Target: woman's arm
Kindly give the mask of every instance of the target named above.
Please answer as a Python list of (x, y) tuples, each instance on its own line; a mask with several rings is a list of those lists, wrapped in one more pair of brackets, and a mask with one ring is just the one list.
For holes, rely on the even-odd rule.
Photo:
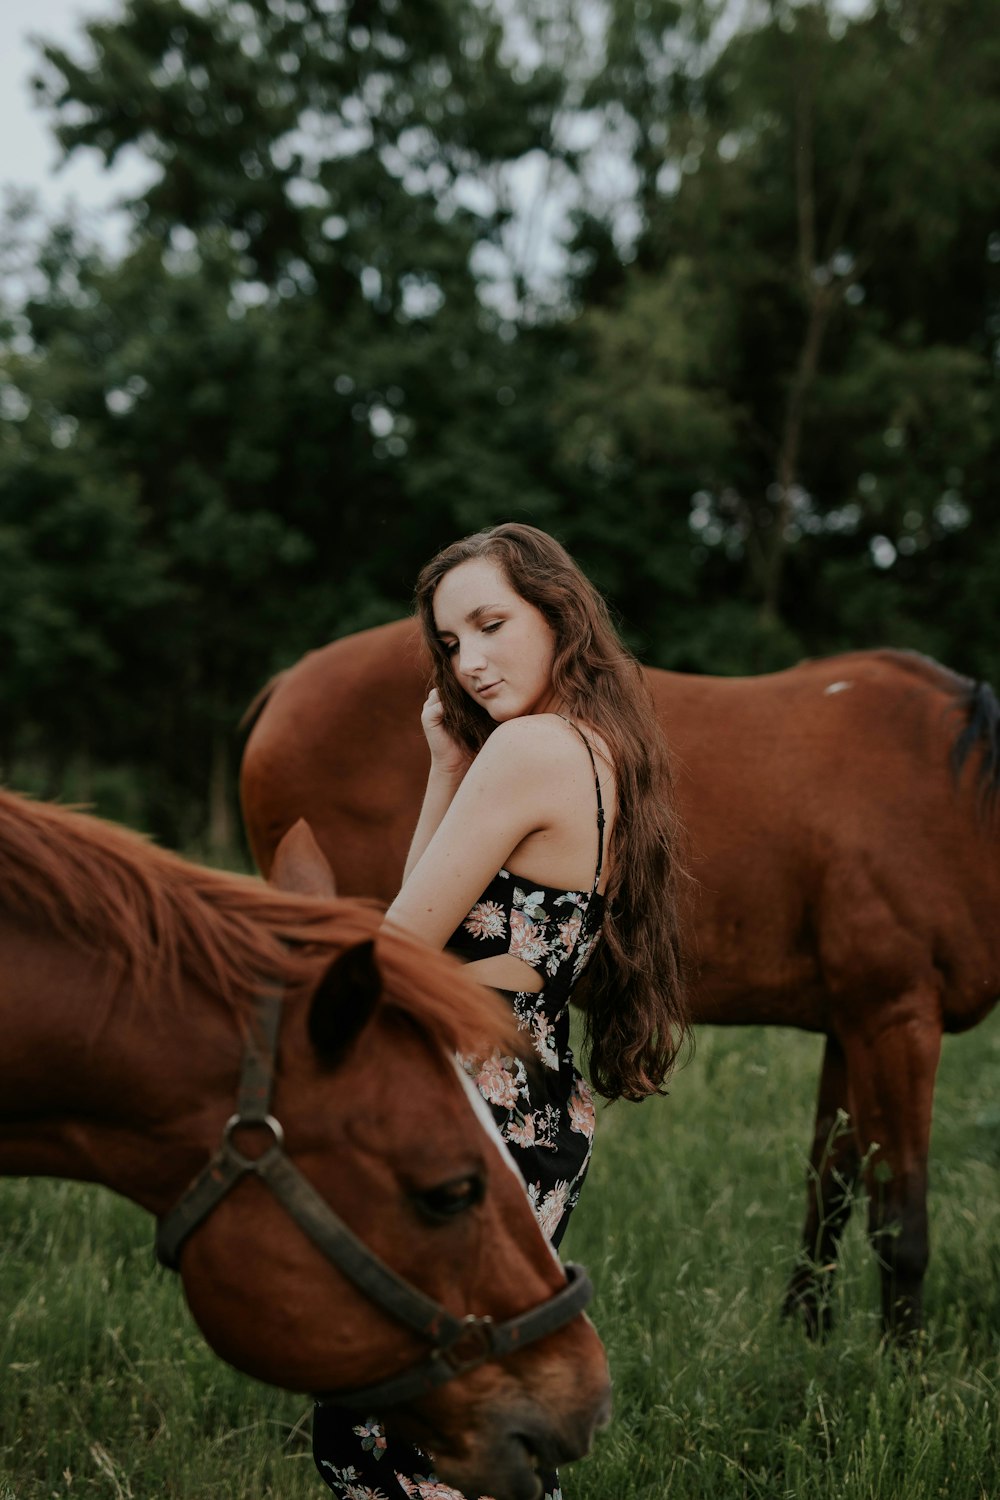
[(405, 884), (441, 823), (464, 779), (465, 770), (458, 774), (451, 774), (438, 770), (432, 764), (418, 821), (410, 846), (404, 870), (403, 880)]
[[(552, 828), (554, 807), (564, 807), (568, 778), (574, 779), (573, 747), (567, 743), (562, 725), (542, 716), (513, 720), (496, 727), (457, 787), (428, 787), (426, 828), (437, 818), (423, 848), (410, 865), (401, 891), (387, 912), (387, 920), (404, 928), (434, 947), (442, 948), (492, 878), (527, 835)], [(414, 848), (425, 821), (422, 813)]]
[(405, 883), (440, 824), (467, 772), (472, 761), (470, 753), (452, 738), (443, 727), (444, 709), (437, 689), (432, 688), (422, 708), (421, 722), (431, 756), (431, 766), (421, 810), (407, 857), (403, 878)]

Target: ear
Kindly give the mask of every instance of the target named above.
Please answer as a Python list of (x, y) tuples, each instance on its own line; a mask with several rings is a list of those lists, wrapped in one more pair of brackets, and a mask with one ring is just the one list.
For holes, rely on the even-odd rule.
[(381, 993), (382, 981), (375, 961), (373, 941), (368, 940), (345, 950), (330, 964), (312, 998), (308, 1022), (310, 1040), (323, 1062), (332, 1065), (339, 1061), (349, 1046), (355, 1041), (371, 1018)]
[(282, 837), (274, 854), (269, 881), (280, 890), (301, 895), (331, 898), (336, 896), (335, 878), (329, 863), (319, 846), (307, 821), (300, 818)]

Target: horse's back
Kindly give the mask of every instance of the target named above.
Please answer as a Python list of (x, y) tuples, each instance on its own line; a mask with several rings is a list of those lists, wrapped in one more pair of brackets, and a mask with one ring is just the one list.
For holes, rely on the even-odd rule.
[[(779, 672), (749, 677), (714, 677), (647, 670), (658, 715), (683, 781), (701, 780), (707, 769), (718, 794), (728, 782), (741, 791), (752, 786), (756, 797), (773, 789), (790, 817), (798, 814), (787, 793), (811, 803), (819, 791), (826, 806), (833, 787), (865, 786), (876, 793), (878, 781), (896, 761), (923, 772), (895, 792), (927, 798), (926, 774), (933, 776), (933, 793), (951, 795), (947, 753), (940, 753), (959, 729), (968, 681), (926, 659), (902, 652), (864, 651), (805, 661)], [(835, 809), (838, 819), (847, 811), (841, 806)]]
[(407, 619), (349, 636), (310, 653), (277, 679), (273, 691), (261, 707), (245, 749), (241, 773), (241, 795), (248, 836), (257, 864), (266, 875), (279, 840), (299, 817), (306, 816), (332, 865), (340, 893), (374, 895), (388, 901), (395, 894), (409, 839), (426, 774), (426, 756), (418, 717), (430, 669), (416, 623)]
[(975, 770), (970, 767), (957, 785), (951, 766), (952, 751), (964, 724), (972, 683), (913, 652), (865, 651), (805, 662), (781, 672), (750, 678), (712, 678), (650, 672), (653, 695), (675, 757), (679, 801), (690, 830), (697, 949), (701, 976), (696, 1005), (702, 1020), (788, 1022), (828, 1031), (837, 996), (876, 985), (896, 992), (946, 966), (951, 982), (943, 1007), (949, 1028), (973, 1023), (997, 979), (1000, 947), (992, 936), (1000, 893), (1000, 866), (994, 830), (978, 816)]

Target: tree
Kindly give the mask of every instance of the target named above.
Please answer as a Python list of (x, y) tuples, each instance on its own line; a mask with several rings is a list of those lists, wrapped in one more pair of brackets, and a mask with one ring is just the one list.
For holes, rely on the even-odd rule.
[[(632, 264), (613, 282), (592, 286), (593, 267), (580, 281), (581, 381), (573, 398), (578, 414), (596, 414), (591, 445), (630, 448), (637, 469), (650, 473), (641, 456), (654, 451), (669, 513), (691, 504), (703, 588), (739, 594), (756, 610), (756, 640), (745, 665), (766, 665), (774, 640), (784, 650), (839, 643), (852, 633), (820, 582), (827, 562), (851, 550), (854, 586), (872, 597), (872, 571), (901, 559), (910, 591), (930, 580), (936, 544), (968, 516), (992, 510), (990, 475), (996, 452), (995, 317), (997, 290), (994, 209), (1000, 193), (1000, 13), (994, 0), (963, 6), (935, 0), (919, 4), (882, 4), (848, 22), (831, 6), (770, 4), (725, 43), (712, 43), (712, 15), (687, 7), (686, 45), (679, 47), (674, 10), (646, 4), (642, 28), (630, 32), (617, 8), (609, 35), (609, 66), (593, 86), (590, 106), (628, 110), (642, 219)], [(889, 608), (864, 619), (876, 638), (897, 615)], [(916, 592), (909, 628), (928, 645)], [(646, 322), (645, 360), (635, 358), (635, 337)], [(602, 409), (602, 390), (627, 394)], [(714, 436), (699, 424), (713, 414)]]
[[(22, 309), (33, 380), (73, 435), (129, 486), (142, 524), (134, 545), (163, 573), (155, 628), (146, 631), (140, 698), (151, 705), (145, 754), (160, 767), (179, 807), (209, 797), (212, 844), (226, 843), (235, 721), (263, 679), (321, 638), (389, 618), (406, 607), (417, 567), (441, 539), (544, 498), (532, 473), (533, 441), (523, 415), (524, 361), (501, 316), (482, 307), (470, 261), (475, 246), (500, 234), (503, 215), (487, 199), (473, 209), (470, 185), (531, 143), (558, 81), (538, 70), (522, 83), (501, 55), (502, 29), (483, 9), (449, 0), (419, 5), (188, 6), (174, 0), (130, 0), (116, 17), (87, 26), (88, 56), (48, 47), (45, 90), (67, 149), (95, 146), (108, 157), (134, 144), (159, 166), (159, 176), (136, 203), (133, 243), (117, 265), (84, 258), (67, 272), (74, 294), (64, 297), (51, 279)], [(160, 806), (155, 824), (173, 838), (191, 837), (192, 829)]]
[[(1000, 167), (1000, 0), (880, 0), (853, 19), (826, 3), (766, 3), (739, 16), (709, 0), (516, 0), (243, 0), (122, 0), (115, 15), (85, 27), (79, 48), (45, 48), (41, 86), (66, 149), (142, 150), (156, 174), (133, 205), (133, 239), (114, 263), (60, 225), (45, 238), (29, 292), (11, 293), (0, 351), (0, 397), (11, 420), (0, 451), (0, 630), (8, 737), (43, 748), (51, 763), (85, 745), (94, 760), (140, 768), (145, 821), (171, 840), (226, 842), (238, 715), (263, 679), (321, 640), (402, 613), (421, 562), (455, 535), (514, 515), (554, 529), (624, 612), (627, 635), (648, 660), (711, 672), (769, 669), (807, 652), (883, 642), (914, 645), (986, 675), (1000, 673), (989, 612), (1000, 525), (995, 495)], [(527, 274), (537, 207), (572, 217), (574, 237), (541, 277)], [(535, 206), (515, 216), (512, 183), (526, 164), (538, 167)]]

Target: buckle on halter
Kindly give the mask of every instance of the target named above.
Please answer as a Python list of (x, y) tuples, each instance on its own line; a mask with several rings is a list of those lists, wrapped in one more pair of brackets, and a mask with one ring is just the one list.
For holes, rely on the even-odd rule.
[[(244, 1170), (253, 1171), (262, 1160), (273, 1150), (282, 1148), (284, 1143), (284, 1131), (279, 1121), (269, 1114), (253, 1119), (249, 1119), (239, 1114), (235, 1114), (226, 1122), (223, 1132), (223, 1148)], [(268, 1132), (271, 1138), (255, 1156), (248, 1156), (233, 1143), (233, 1137), (237, 1131), (257, 1132), (262, 1130)]]
[(489, 1360), (493, 1353), (495, 1341), (493, 1319), (489, 1316), (478, 1316), (470, 1313), (462, 1321), (462, 1329), (448, 1346), (435, 1350), (433, 1357), (446, 1363), (454, 1374), (460, 1374), (477, 1367)]

